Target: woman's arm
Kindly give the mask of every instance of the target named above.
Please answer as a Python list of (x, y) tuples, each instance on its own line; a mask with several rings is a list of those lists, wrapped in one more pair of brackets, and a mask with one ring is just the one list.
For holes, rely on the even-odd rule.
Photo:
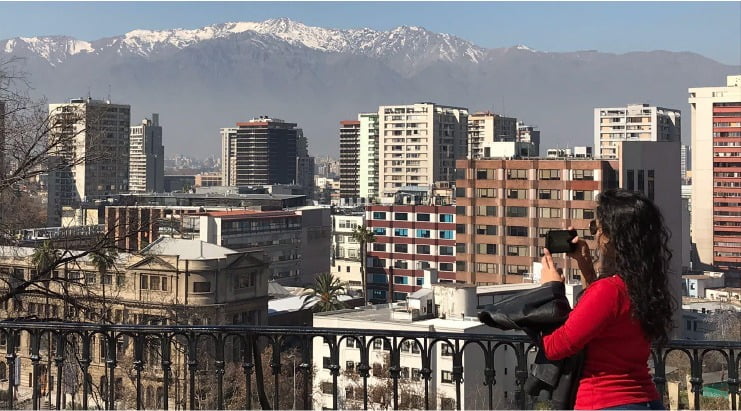
[(564, 324), (549, 335), (542, 337), (542, 348), (548, 360), (559, 360), (573, 355), (578, 352), (607, 326), (615, 316), (618, 304), (619, 293), (617, 288), (613, 282), (607, 279), (594, 283), (584, 294)]

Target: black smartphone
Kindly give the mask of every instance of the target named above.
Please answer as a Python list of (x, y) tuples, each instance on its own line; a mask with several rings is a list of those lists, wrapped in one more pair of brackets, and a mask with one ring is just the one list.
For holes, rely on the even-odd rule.
[(551, 230), (546, 233), (545, 249), (546, 247), (551, 254), (558, 253), (566, 253), (574, 251), (577, 245), (571, 242), (577, 235), (576, 230)]

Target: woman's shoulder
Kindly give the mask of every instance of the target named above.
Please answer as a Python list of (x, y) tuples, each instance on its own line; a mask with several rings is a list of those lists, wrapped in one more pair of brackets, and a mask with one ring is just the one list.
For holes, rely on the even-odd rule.
[(598, 277), (595, 281), (590, 284), (586, 290), (586, 292), (597, 294), (622, 293), (627, 288), (622, 278), (617, 273), (612, 275)]

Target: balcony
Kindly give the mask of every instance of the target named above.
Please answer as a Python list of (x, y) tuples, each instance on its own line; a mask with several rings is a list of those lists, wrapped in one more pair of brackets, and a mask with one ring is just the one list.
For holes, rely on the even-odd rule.
[[(522, 391), (534, 346), (524, 336), (509, 335), (328, 328), (252, 326), (247, 325), (205, 326), (106, 325), (67, 322), (11, 321), (0, 322), (0, 345), (6, 348), (6, 362), (0, 368), (0, 408), (59, 409), (63, 407), (161, 409), (233, 408), (312, 409), (321, 408), (323, 397), (333, 409), (374, 407), (373, 394), (369, 392), (369, 380), (386, 379), (385, 406), (389, 408), (437, 408), (437, 401), (456, 409), (485, 408), (542, 409), (544, 404), (535, 402)], [(693, 341), (673, 341), (663, 349), (654, 348), (651, 359), (655, 383), (667, 400), (667, 359), (672, 352), (685, 358), (690, 390), (699, 395), (703, 392), (703, 364), (712, 353), (725, 361), (726, 371), (722, 380), (730, 394), (729, 409), (738, 409), (738, 365), (741, 358), (741, 342)], [(507, 403), (496, 393), (499, 385), (505, 384), (510, 378), (515, 389)], [(446, 402), (433, 395), (439, 385), (446, 385), (455, 395)], [(388, 355), (388, 366), (379, 372), (371, 359), (379, 352)], [(341, 362), (341, 352), (350, 348), (359, 352), (359, 362)], [(465, 384), (474, 385), (483, 402), (471, 405)], [(507, 373), (498, 360), (504, 351), (510, 357), (514, 372)], [(354, 379), (363, 392), (337, 388), (348, 378)], [(411, 394), (403, 388), (411, 379), (418, 382), (420, 389)], [(689, 408), (701, 409), (701, 396), (695, 394)], [(411, 358), (417, 364), (413, 370), (401, 366)], [(317, 347), (330, 352), (323, 358), (316, 357)], [(451, 363), (450, 371), (433, 368)], [(329, 381), (318, 380), (321, 373), (329, 375)], [(419, 401), (410, 406), (410, 394)], [(471, 355), (482, 360), (472, 362)]]

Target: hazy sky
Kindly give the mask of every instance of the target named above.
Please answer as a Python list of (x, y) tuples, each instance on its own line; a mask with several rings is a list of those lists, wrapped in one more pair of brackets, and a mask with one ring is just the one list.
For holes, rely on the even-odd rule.
[(121, 34), (134, 29), (196, 28), (211, 24), (232, 21), (260, 21), (271, 18), (286, 17), (311, 25), (343, 29), (367, 27), (378, 30), (385, 30), (402, 25), (421, 26), (433, 31), (453, 34), (481, 46), (491, 48), (524, 44), (537, 50), (551, 51), (595, 50), (618, 53), (653, 50), (692, 51), (727, 64), (741, 65), (741, 1), (724, 2), (616, 2), (606, 3), (584, 2), (267, 2), (76, 2), (0, 2), (0, 39), (21, 36), (68, 35), (87, 41)]

